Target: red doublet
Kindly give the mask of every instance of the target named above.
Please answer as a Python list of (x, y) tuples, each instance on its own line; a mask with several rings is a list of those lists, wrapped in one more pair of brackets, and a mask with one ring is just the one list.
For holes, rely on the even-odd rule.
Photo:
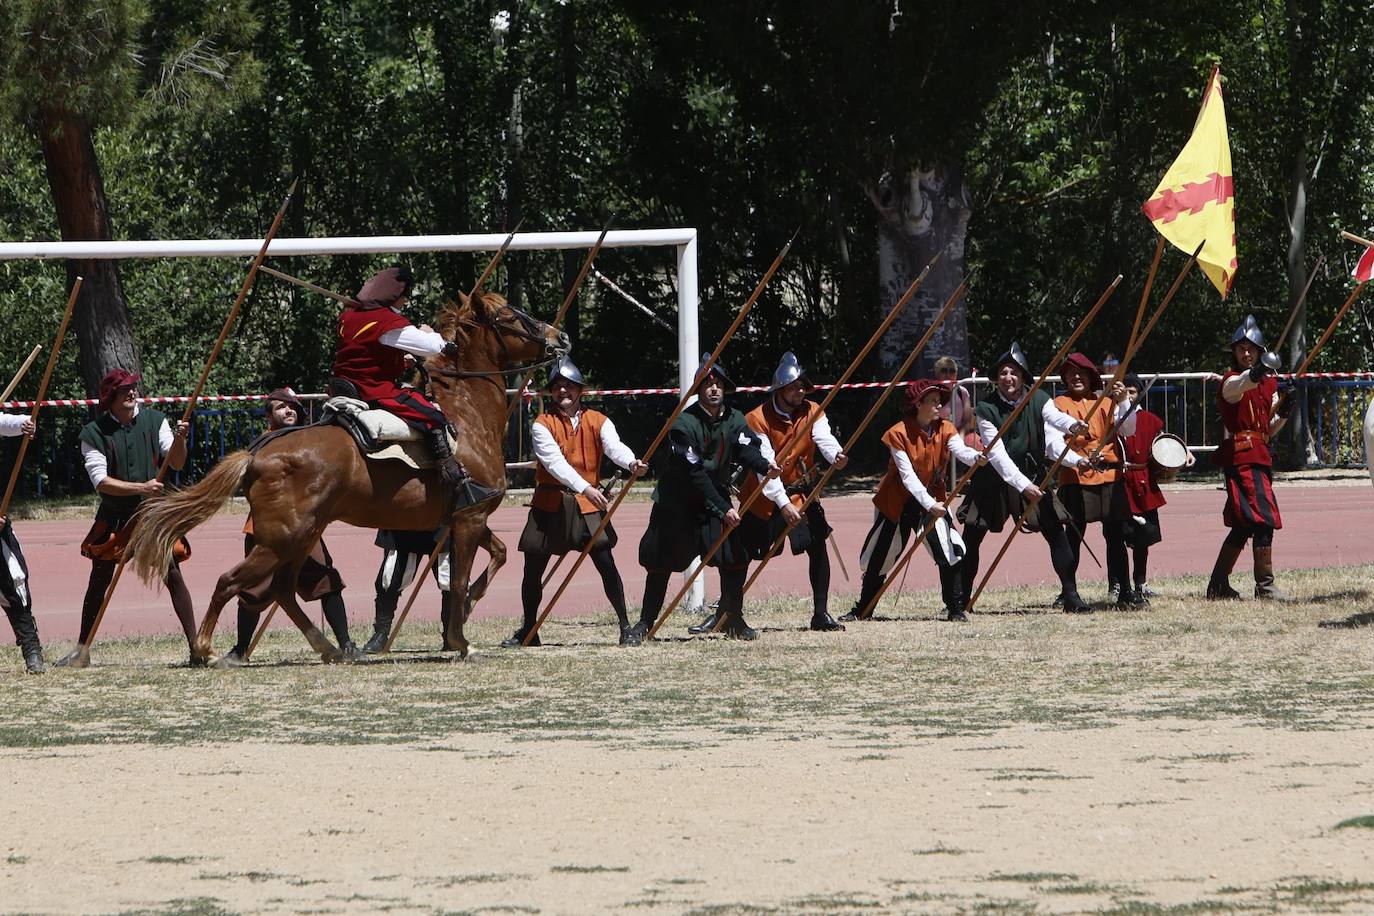
[(1124, 473), (1124, 483), (1132, 514), (1140, 514), (1162, 507), (1166, 501), (1156, 481), (1150, 464), (1151, 452), (1155, 438), (1163, 431), (1163, 422), (1157, 415), (1142, 409), (1136, 412), (1136, 429), (1132, 435), (1120, 437), (1124, 448), (1126, 465)]
[[(1223, 512), (1223, 523), (1231, 528), (1268, 527), (1282, 529), (1282, 520), (1272, 488), (1272, 458), (1268, 446), (1271, 411), (1278, 384), (1273, 375), (1266, 375), (1257, 386), (1244, 392), (1237, 403), (1228, 403), (1218, 389), (1217, 402), (1224, 428), (1230, 434), (1214, 452), (1213, 461), (1224, 469), (1226, 481), (1227, 499)], [(1241, 373), (1229, 370), (1223, 377), (1223, 386), (1228, 379)]]
[(405, 317), (392, 308), (347, 308), (340, 314), (338, 322), (339, 333), (332, 375), (347, 380), (356, 386), (362, 399), (401, 418), (415, 428), (429, 429), (444, 425), (443, 413), (418, 391), (401, 387), (397, 380), (405, 371), (404, 352), (381, 342), (381, 336), (389, 331), (412, 326)]

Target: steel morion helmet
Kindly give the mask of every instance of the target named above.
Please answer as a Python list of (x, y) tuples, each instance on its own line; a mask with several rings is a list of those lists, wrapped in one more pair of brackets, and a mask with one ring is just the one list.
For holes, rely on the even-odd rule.
[(1031, 381), (1033, 375), (1027, 358), (1017, 342), (1012, 341), (1008, 350), (998, 357), (993, 367), (993, 375), (995, 376), (998, 369), (1003, 365), (1009, 364), (1014, 365), (1019, 369), (1026, 381)]
[(787, 351), (783, 355), (778, 366), (773, 375), (769, 392), (772, 393), (799, 380), (804, 381), (804, 388), (807, 392), (814, 390), (815, 386), (806, 377), (806, 372), (800, 365), (794, 353)]
[[(734, 391), (736, 387), (735, 383), (730, 379), (725, 368), (718, 359), (711, 367), (711, 374), (718, 375), (721, 379), (726, 392)], [(709, 353), (703, 353), (699, 362), (699, 367), (705, 365), (707, 361), (711, 358), (711, 354)], [(700, 375), (700, 367), (697, 374)]]
[(549, 370), (548, 378), (544, 390), (550, 390), (555, 380), (560, 377), (578, 386), (585, 387), (585, 380), (583, 375), (575, 364), (566, 356), (559, 356)]
[(1247, 342), (1256, 346), (1262, 351), (1267, 351), (1264, 339), (1255, 317), (1251, 314), (1247, 314), (1246, 318), (1238, 328), (1225, 349), (1230, 350), (1238, 343)]

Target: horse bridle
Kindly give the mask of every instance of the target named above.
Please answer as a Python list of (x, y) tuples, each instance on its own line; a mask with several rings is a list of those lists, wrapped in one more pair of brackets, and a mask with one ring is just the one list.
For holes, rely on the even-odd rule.
[[(542, 344), (548, 348), (549, 344), (541, 328), (549, 327), (519, 308), (506, 304), (505, 308), (516, 324), (506, 324), (506, 314), (498, 318), (484, 315), (476, 319), (460, 318), (457, 323), (473, 328), (484, 327), (496, 331), (510, 331), (520, 338), (529, 342)], [(554, 347), (552, 356), (544, 360), (508, 369), (482, 370), (478, 371), (450, 369), (442, 367), (431, 367), (428, 372), (454, 378), (486, 378), (499, 385), (496, 379), (508, 376), (520, 375), (554, 364), (566, 351)], [(507, 360), (509, 353), (503, 333), (497, 333), (497, 339), (501, 349), (503, 363)]]

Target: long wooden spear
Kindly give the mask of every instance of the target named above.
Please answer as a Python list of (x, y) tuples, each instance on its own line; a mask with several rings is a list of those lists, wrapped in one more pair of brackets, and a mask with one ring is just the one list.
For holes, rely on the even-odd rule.
[[(267, 255), (268, 248), (279, 229), (297, 185), (297, 180), (293, 180), (281, 205), (274, 218), (257, 255), (251, 265), (234, 303), (206, 362), (196, 385), (183, 413), (180, 423), (189, 423), (199, 397), (208, 379), (209, 374), (236, 319), (242, 304), (251, 290), (262, 262)], [(77, 656), (73, 661), (73, 666), (84, 667), (89, 664), (89, 652), (129, 557), (126, 552), (122, 552), (114, 574), (86, 639), (77, 650)], [(155, 480), (159, 483), (163, 481), (170, 467), (170, 451), (161, 460)]]
[[(35, 399), (29, 418), (31, 423), (36, 423), (41, 404), (46, 394), (73, 312), (74, 306), (83, 283), (83, 277), (77, 276), (74, 283)], [(23, 435), (3, 497), (0, 501), (0, 520), (6, 517), (31, 437)]]
[(1281, 333), (1275, 340), (1270, 350), (1275, 353), (1279, 351), (1287, 337), (1294, 323), (1316, 277), (1324, 261), (1324, 255), (1320, 255), (1310, 271), (1308, 279), (1293, 306), (1287, 321)]
[[(693, 381), (681, 394), (680, 400), (649, 446), (640, 457), (641, 461), (647, 463), (668, 434), (674, 422), (687, 406), (702, 382), (709, 374), (723, 350), (740, 326), (785, 258), (800, 231), (799, 226), (764, 274), (717, 345), (707, 354), (707, 359), (698, 369)], [(631, 478), (622, 488), (616, 499), (604, 514), (598, 527), (580, 551), (573, 565), (521, 644), (528, 647), (540, 628), (568, 587), (593, 546), (608, 526), (613, 515), (632, 489), (638, 478)]]
[[(990, 454), (1025, 409), (1031, 404), (1033, 397), (1080, 337), (1097, 316), (1122, 280), (1122, 274), (1117, 276), (1045, 366), (1041, 374), (997, 430), (993, 438), (981, 449), (984, 455)], [(859, 618), (870, 619), (874, 609), (900, 571), (904, 577), (917, 550), (930, 536), (938, 522), (938, 516), (925, 523), (913, 542), (887, 576), (878, 592), (860, 611)], [(947, 515), (954, 501), (981, 465), (976, 464), (962, 474), (942, 504), (943, 511)]]
[[(1205, 239), (1194, 251), (1144, 328), (1132, 331), (1131, 342), (1113, 378), (1114, 382), (1123, 379), (1132, 360), (1177, 292), (1186, 276), (1196, 262), (1198, 254), (1205, 243)], [(970, 612), (989, 581), (991, 576), (1020, 531), (1033, 506), (1028, 506), (1017, 519), (998, 554), (965, 605), (965, 613)], [(1067, 444), (1037, 486), (1043, 490), (1049, 486), (1071, 449)], [(1107, 398), (1111, 386), (1106, 386), (1082, 422), (1087, 424)], [(1146, 300), (1153, 277), (1153, 273), (1147, 282), (1146, 294), (1142, 298), (1142, 305)], [(1106, 443), (1105, 438), (1093, 455), (1094, 460)]]
[[(863, 433), (875, 418), (889, 397), (895, 392), (909, 369), (927, 344), (927, 337), (923, 335), (897, 369), (865, 416), (856, 427), (842, 448), (844, 454), (850, 454)], [(771, 559), (777, 555), (787, 535), (785, 530), (775, 539), (768, 552), (755, 568), (742, 591), (747, 594)], [(821, 476), (799, 508), (799, 513), (804, 514), (813, 505), (836, 470), (835, 465), (830, 465)], [(949, 308), (949, 302), (944, 308)], [(939, 315), (936, 320), (942, 320)]]
[[(1357, 284), (1329, 324), (1316, 344), (1308, 353), (1302, 362), (1291, 374), (1295, 384), (1311, 365), (1320, 351), (1329, 340), (1339, 323), (1348, 312), (1369, 281), (1365, 281)], [(1278, 410), (1282, 410), (1289, 399), (1294, 389), (1290, 388), (1280, 396)], [(1270, 435), (1275, 435), (1286, 425), (1287, 417), (1280, 413), (1280, 421)]]
[(6, 401), (25, 375), (42, 349), (42, 345), (37, 343), (34, 347), (5, 388), (0, 394), (0, 403)]
[[(438, 561), (440, 555), (447, 545), (451, 532), (445, 526), (437, 538), (435, 547), (429, 556), (423, 569), (416, 579), (409, 596), (394, 624), (382, 649), (382, 653), (389, 653), (416, 599), (425, 579)], [(574, 283), (570, 288), (555, 316), (551, 326), (559, 329), (567, 312), (584, 282), (610, 228), (614, 215), (607, 220), (595, 244), (590, 250)], [(506, 422), (509, 422), (533, 373), (529, 372), (524, 374), (507, 413)], [(469, 301), (480, 288), (482, 281), (490, 272), (490, 266), (469, 295)], [(493, 264), (501, 255), (503, 248), (493, 260)], [(507, 246), (513, 237), (513, 233), (506, 241)]]
[[(807, 420), (793, 430), (776, 456), (776, 464), (780, 466), (791, 454), (800, 449), (810, 434), (811, 429), (872, 349), (887, 332), (899, 313), (907, 304), (942, 253), (937, 253), (878, 327), (844, 372), (835, 382), (816, 410), (811, 413)], [(696, 580), (732, 533), (734, 529), (723, 527), (722, 532), (666, 608), (662, 611), (645, 639), (652, 639), (676, 608)], [(924, 348), (957, 302), (961, 291), (966, 287), (966, 280), (937, 315), (918, 344), (917, 354)], [(738, 514), (742, 519), (753, 503), (762, 495), (763, 485), (761, 481), (751, 494), (743, 500), (738, 510)], [(712, 632), (718, 632), (727, 615), (719, 614)]]

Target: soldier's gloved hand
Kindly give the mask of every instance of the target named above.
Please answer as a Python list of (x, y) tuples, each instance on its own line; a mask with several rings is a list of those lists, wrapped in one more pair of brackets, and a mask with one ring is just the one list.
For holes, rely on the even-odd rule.
[(1266, 375), (1270, 374), (1270, 369), (1262, 363), (1258, 362), (1248, 370), (1249, 380), (1256, 384), (1260, 383)]
[(596, 486), (588, 485), (583, 490), (581, 495), (587, 499), (597, 511), (606, 511), (609, 505), (606, 497)]
[(452, 341), (446, 341), (441, 351), (442, 355), (452, 361), (456, 362), (460, 354), (460, 350), (456, 342)]
[(1288, 396), (1284, 396), (1279, 399), (1276, 409), (1277, 416), (1287, 419), (1292, 413), (1296, 402), (1294, 398)]
[(1087, 436), (1090, 432), (1090, 427), (1082, 421), (1078, 421), (1070, 428), (1069, 435), (1074, 437)]

